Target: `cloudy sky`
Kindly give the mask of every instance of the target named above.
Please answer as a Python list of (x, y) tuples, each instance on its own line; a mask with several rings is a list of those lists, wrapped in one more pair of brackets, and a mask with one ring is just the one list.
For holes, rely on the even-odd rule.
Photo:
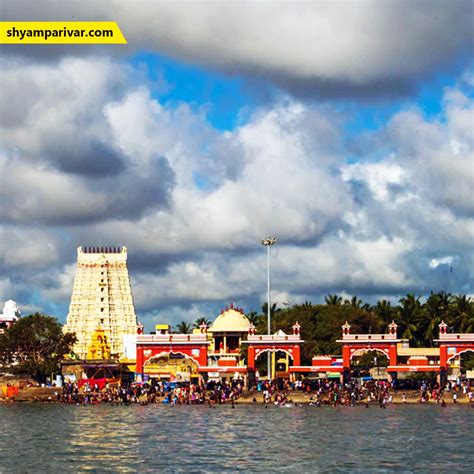
[(356, 294), (369, 302), (384, 297), (395, 301), (408, 291), (421, 295), (442, 289), (457, 293), (474, 294), (474, 121), (473, 2), (458, 1), (234, 2), (82, 2), (3, 0), (1, 13), (4, 20), (116, 20), (128, 41), (128, 45), (92, 46), (2, 46), (0, 67), (0, 302), (13, 297), (25, 311), (42, 310), (65, 322), (75, 269), (77, 245), (126, 245), (137, 314), (149, 327), (156, 322), (174, 323), (204, 315), (212, 319), (231, 300), (248, 311), (259, 308), (266, 296), (266, 253), (259, 240), (269, 234), (279, 239), (272, 251), (273, 301), (320, 302), (327, 293)]

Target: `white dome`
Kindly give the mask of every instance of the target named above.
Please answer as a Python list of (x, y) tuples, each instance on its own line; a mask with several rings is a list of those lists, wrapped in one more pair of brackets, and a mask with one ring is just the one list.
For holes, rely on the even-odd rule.
[(248, 332), (250, 322), (245, 315), (241, 312), (233, 308), (231, 308), (224, 311), (217, 317), (212, 325), (209, 330), (209, 332)]

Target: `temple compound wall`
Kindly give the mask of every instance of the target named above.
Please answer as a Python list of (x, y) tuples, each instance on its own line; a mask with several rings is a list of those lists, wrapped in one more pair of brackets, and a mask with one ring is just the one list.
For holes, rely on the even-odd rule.
[(64, 331), (76, 333), (77, 341), (73, 349), (81, 359), (86, 359), (88, 355), (88, 348), (93, 342), (93, 336), (96, 330), (101, 329), (106, 338), (112, 358), (119, 358), (124, 356), (124, 336), (137, 334), (137, 323), (127, 265), (127, 247), (78, 247), (77, 252), (77, 265), (69, 311)]

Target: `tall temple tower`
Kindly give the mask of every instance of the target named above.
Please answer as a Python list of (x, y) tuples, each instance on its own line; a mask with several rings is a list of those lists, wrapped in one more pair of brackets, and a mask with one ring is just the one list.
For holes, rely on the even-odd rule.
[(127, 247), (78, 247), (77, 252), (77, 266), (70, 306), (64, 331), (76, 333), (77, 340), (73, 350), (82, 360), (87, 358), (88, 350), (94, 342), (94, 335), (97, 330), (102, 330), (107, 340), (112, 358), (119, 358), (124, 356), (124, 336), (130, 334), (137, 334), (137, 320), (134, 307), (129, 276), (127, 268)]

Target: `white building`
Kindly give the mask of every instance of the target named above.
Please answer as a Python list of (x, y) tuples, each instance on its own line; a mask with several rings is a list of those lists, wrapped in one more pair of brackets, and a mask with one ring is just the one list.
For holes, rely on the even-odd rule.
[(2, 314), (0, 314), (0, 334), (4, 333), (5, 329), (11, 327), (19, 318), (21, 313), (15, 301), (9, 299), (4, 305)]

